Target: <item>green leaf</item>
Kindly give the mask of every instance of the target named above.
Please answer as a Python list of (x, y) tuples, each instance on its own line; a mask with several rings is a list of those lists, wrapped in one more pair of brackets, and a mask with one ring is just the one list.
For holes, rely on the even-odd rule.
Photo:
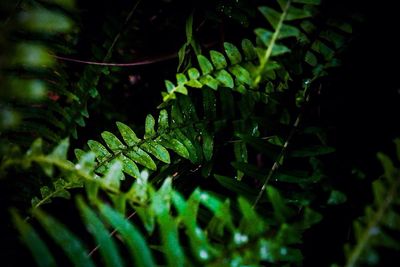
[(213, 155), (214, 140), (214, 136), (210, 132), (205, 129), (203, 129), (202, 138), (203, 138), (202, 149), (203, 147), (204, 158), (207, 160), (205, 161), (210, 161)]
[(43, 32), (51, 34), (66, 32), (70, 31), (73, 26), (72, 20), (68, 17), (60, 13), (51, 11), (43, 8), (37, 8), (32, 10), (26, 11), (19, 13), (18, 20), (25, 28), (34, 32)]
[(334, 152), (336, 150), (332, 147), (324, 146), (309, 146), (311, 147), (307, 147), (300, 149), (296, 149), (292, 151), (289, 153), (290, 157), (312, 157), (329, 154)]
[(169, 135), (164, 135), (161, 137), (160, 144), (163, 145), (163, 146), (172, 150), (184, 158), (189, 159), (189, 153), (186, 147), (181, 142), (174, 138)]
[[(231, 164), (235, 169), (240, 171), (244, 173), (244, 174), (254, 178), (260, 181), (263, 181), (267, 175), (267, 170), (263, 169), (260, 168), (254, 165), (247, 163), (247, 159), (246, 157), (246, 161), (240, 162), (232, 162)], [(238, 143), (238, 147), (240, 144), (241, 143)]]
[(184, 120), (183, 115), (179, 106), (177, 105), (173, 105), (171, 111), (172, 123), (174, 124), (178, 124), (178, 126), (184, 124)]
[(77, 236), (68, 230), (66, 227), (50, 216), (39, 210), (35, 210), (35, 214), (39, 222), (50, 236), (51, 236), (55, 243), (59, 245), (66, 254), (72, 263), (76, 266), (83, 266), (81, 267), (90, 266), (94, 266), (93, 262), (87, 255), (87, 250)]
[(275, 30), (278, 25), (280, 18), (281, 14), (275, 10), (269, 7), (265, 6), (262, 6), (258, 8), (259, 10), (268, 21), (273, 27)]
[(94, 140), (89, 140), (87, 143), (91, 151), (93, 151), (95, 154), (97, 159), (101, 162), (106, 159), (112, 157), (112, 154), (100, 143)]
[(279, 33), (278, 38), (281, 39), (292, 37), (298, 37), (300, 36), (300, 32), (296, 27), (288, 25), (282, 25), (281, 29)]
[(265, 46), (268, 47), (271, 43), (272, 38), (273, 34), (271, 31), (261, 28), (256, 28), (254, 32), (260, 39)]
[(306, 9), (294, 8), (296, 7), (291, 6), (288, 10), (287, 14), (286, 15), (285, 20), (288, 21), (302, 19), (311, 17), (312, 15), (310, 11)]
[(178, 85), (183, 85), (188, 81), (185, 75), (186, 74), (181, 73), (177, 73), (179, 74), (176, 74), (176, 78)]
[(167, 131), (169, 128), (168, 112), (164, 109), (162, 111), (161, 109), (158, 119), (158, 129), (157, 131), (158, 133)]
[(213, 89), (216, 90), (218, 89), (218, 81), (215, 79), (210, 75), (205, 75), (200, 78), (200, 81), (203, 85), (204, 84)]
[(168, 264), (168, 266), (173, 267), (181, 267), (185, 266), (185, 262), (184, 253), (179, 241), (177, 222), (167, 213), (164, 213), (157, 217), (160, 228), (162, 243), (162, 248)]
[(243, 182), (237, 180), (233, 178), (215, 174), (214, 176), (218, 182), (220, 184), (224, 187), (240, 195), (243, 195), (247, 197), (252, 198), (256, 195), (257, 191), (253, 188), (252, 188)]
[(245, 84), (250, 85), (252, 84), (252, 80), (249, 72), (244, 68), (239, 65), (234, 65), (229, 68), (229, 71), (241, 82)]
[(167, 150), (161, 145), (154, 141), (150, 140), (146, 141), (148, 142), (143, 143), (140, 147), (147, 152), (155, 156), (159, 160), (168, 164), (170, 163), (170, 156)]
[(97, 244), (101, 244), (99, 248), (100, 253), (106, 266), (110, 267), (117, 266), (123, 266), (122, 258), (119, 254), (117, 247), (115, 243), (102, 222), (99, 219), (93, 211), (85, 204), (81, 198), (77, 198), (77, 202), (81, 215), (84, 220), (89, 231), (95, 239)]
[(200, 76), (200, 75), (199, 71), (195, 68), (190, 68), (188, 71), (188, 75), (191, 80), (197, 80)]
[(323, 42), (318, 40), (317, 40), (312, 44), (311, 49), (314, 51), (320, 54), (324, 57), (325, 60), (331, 60), (334, 55), (335, 52), (328, 46)]
[(226, 225), (231, 232), (234, 228), (230, 211), (230, 204), (229, 199), (224, 202), (221, 201), (217, 198), (207, 193), (202, 192), (200, 196), (200, 202), (206, 207), (211, 210), (214, 215), (209, 224), (207, 228), (219, 235), (223, 233), (225, 227)]
[(123, 164), (123, 172), (124, 172), (131, 176), (135, 178), (139, 178), (140, 176), (140, 172), (136, 164), (132, 160), (125, 156), (121, 154), (118, 156), (118, 160), (122, 162)]
[(230, 43), (226, 42), (224, 42), (224, 46), (225, 52), (227, 55), (232, 65), (234, 65), (239, 63), (242, 61), (242, 57), (237, 47)]
[(25, 221), (19, 216), (15, 210), (11, 211), (14, 223), (20, 234), (22, 241), (27, 245), (33, 256), (35, 261), (40, 267), (44, 267), (57, 266), (55, 261), (51, 253), (45, 243), (41, 239), (36, 231), (32, 227), (32, 226)]
[(239, 197), (238, 200), (240, 210), (243, 216), (240, 223), (240, 228), (241, 232), (245, 233), (251, 236), (255, 236), (265, 231), (266, 229), (265, 223), (262, 220), (257, 214), (247, 200), (242, 197)]
[(203, 84), (197, 80), (191, 80), (187, 82), (186, 85), (194, 88), (202, 88), (203, 86)]
[(135, 146), (139, 141), (140, 143), (140, 139), (139, 139), (131, 128), (125, 124), (121, 122), (116, 122), (116, 124), (123, 139), (128, 146)]
[(246, 39), (243, 39), (241, 45), (244, 52), (245, 58), (247, 61), (256, 59), (257, 57), (257, 55), (253, 44), (250, 40)]
[(102, 181), (105, 185), (116, 188), (119, 188), (120, 184), (120, 181), (124, 179), (122, 171), (122, 163), (118, 160), (116, 160), (111, 163), (111, 166), (108, 167), (107, 170), (106, 174)]
[(237, 133), (239, 134), (236, 134), (239, 138), (252, 146), (259, 151), (262, 152), (272, 160), (276, 160), (276, 159), (279, 154), (281, 150), (281, 147), (271, 144), (265, 140), (248, 135)]
[(171, 81), (167, 80), (165, 80), (165, 85), (168, 93), (170, 93), (174, 91), (175, 87), (175, 86)]
[(185, 28), (186, 35), (187, 41), (188, 44), (192, 39), (193, 35), (192, 37), (193, 20), (193, 14), (191, 14), (186, 21)]
[[(197, 57), (200, 68), (204, 76), (205, 75), (209, 74), (213, 71), (213, 67), (211, 63), (206, 57), (202, 55), (198, 55)], [(189, 75), (190, 77), (190, 72)]]
[(196, 221), (198, 211), (200, 202), (200, 198), (201, 194), (200, 190), (196, 189), (189, 198), (187, 203), (179, 193), (173, 191), (172, 200), (180, 215), (187, 230), (186, 232), (189, 238), (192, 251), (199, 261), (203, 261), (208, 260), (210, 256), (209, 251), (209, 245), (204, 231), (197, 226)]
[(32, 143), (29, 149), (26, 154), (28, 155), (26, 156), (36, 156), (43, 155), (43, 149), (42, 151), (43, 144), (43, 140), (40, 138), (38, 138)]
[(96, 161), (95, 163), (96, 156), (95, 158), (95, 153), (91, 152), (86, 153), (82, 154), (81, 155), (79, 158), (79, 161), (77, 165), (75, 165), (75, 168), (87, 174), (91, 174), (93, 171), (95, 167)]
[(279, 222), (283, 223), (287, 221), (293, 214), (293, 211), (287, 207), (287, 206), (284, 199), (281, 195), (278, 190), (271, 186), (267, 186), (267, 194), (271, 202), (274, 209), (274, 215)]
[[(237, 163), (241, 164), (239, 163), (244, 163), (244, 165), (246, 165), (245, 163), (248, 162), (248, 153), (246, 144), (243, 142), (235, 142), (234, 145), (234, 149), (235, 159), (240, 162)], [(237, 173), (237, 179), (240, 180), (243, 178), (244, 174), (242, 171), (235, 167), (234, 163), (231, 164), (238, 170)]]
[(116, 151), (125, 149), (126, 147), (115, 135), (110, 132), (106, 131), (105, 131), (101, 133), (101, 135), (103, 139), (109, 148), (115, 153)]
[(163, 216), (164, 214), (168, 214), (170, 210), (170, 205), (172, 190), (172, 178), (168, 177), (164, 181), (162, 185), (158, 191), (154, 194), (152, 199), (151, 208), (154, 212), (156, 216)]
[(210, 53), (211, 60), (213, 64), (217, 70), (219, 69), (223, 69), (227, 67), (227, 63), (224, 55), (221, 53), (217, 51), (211, 50)]
[(63, 139), (54, 149), (49, 156), (55, 158), (64, 160), (68, 157), (67, 156), (69, 145), (69, 139), (67, 138), (65, 139)]
[(287, 53), (291, 51), (290, 49), (283, 45), (275, 44), (273, 47), (271, 54), (273, 56), (277, 56)]
[(188, 91), (186, 87), (182, 85), (180, 85), (175, 88), (175, 92), (180, 93), (186, 95), (188, 94)]
[(330, 205), (336, 205), (341, 204), (347, 201), (347, 198), (345, 194), (337, 190), (332, 190), (330, 194), (329, 198), (327, 202)]
[(134, 225), (133, 225), (120, 214), (107, 205), (101, 205), (100, 210), (105, 219), (116, 229), (118, 230), (125, 241), (129, 249), (131, 255), (136, 266), (156, 266), (151, 252), (147, 243), (144, 238)]
[(225, 70), (219, 70), (221, 71), (217, 71), (215, 77), (217, 81), (221, 83), (222, 86), (230, 88), (234, 88), (234, 82), (232, 76)]
[(155, 121), (154, 117), (150, 114), (146, 116), (145, 125), (145, 133), (144, 138), (147, 139), (153, 138), (156, 134), (155, 129)]
[(392, 161), (388, 156), (382, 153), (378, 153), (377, 156), (381, 163), (383, 167), (386, 179), (388, 179), (389, 181), (393, 181), (398, 178), (394, 175), (396, 170)]
[(318, 223), (322, 220), (323, 216), (319, 213), (315, 211), (308, 207), (306, 207), (304, 211), (304, 221), (302, 222), (303, 226), (302, 224), (303, 229), (308, 229), (312, 227), (314, 225)]
[(318, 62), (317, 58), (314, 53), (310, 52), (312, 51), (307, 51), (305, 57), (305, 62), (314, 67), (315, 66), (319, 63)]
[(149, 155), (144, 151), (140, 148), (136, 147), (134, 147), (126, 153), (125, 154), (126, 156), (135, 162), (136, 162), (142, 165), (151, 170), (156, 170), (157, 168), (155, 163)]
[(215, 119), (216, 117), (216, 99), (215, 94), (213, 91), (209, 90), (202, 90), (203, 102), (204, 117), (210, 119)]
[(74, 153), (76, 158), (77, 158), (79, 161), (82, 157), (86, 152), (84, 150), (80, 149), (74, 149)]

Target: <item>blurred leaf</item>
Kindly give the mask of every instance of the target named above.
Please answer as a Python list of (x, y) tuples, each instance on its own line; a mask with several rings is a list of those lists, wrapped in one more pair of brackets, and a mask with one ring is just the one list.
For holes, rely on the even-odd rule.
[(330, 205), (335, 205), (342, 204), (347, 201), (347, 198), (345, 194), (341, 192), (336, 190), (332, 190), (330, 194), (329, 198), (327, 202)]
[(132, 256), (133, 260), (137, 266), (155, 266), (155, 262), (153, 261), (153, 257), (151, 252), (146, 241), (140, 232), (136, 228), (135, 226), (130, 223), (120, 214), (115, 211), (107, 205), (101, 205), (100, 208), (101, 212), (107, 221), (116, 229), (120, 232), (128, 246)]
[(118, 251), (115, 243), (103, 224), (92, 210), (85, 204), (81, 198), (77, 199), (77, 204), (80, 210), (82, 218), (83, 218), (86, 224), (88, 229), (93, 236), (96, 241), (96, 243), (100, 244), (99, 249), (101, 255), (106, 266), (112, 267), (113, 266), (123, 266), (122, 259)]
[(94, 266), (93, 262), (87, 255), (87, 251), (77, 236), (71, 232), (63, 225), (48, 215), (38, 210), (35, 210), (35, 214), (39, 222), (56, 243), (60, 246), (74, 265), (75, 266)]
[[(15, 224), (21, 236), (22, 241), (27, 245), (32, 254), (38, 266), (43, 267), (57, 266), (55, 261), (51, 253), (46, 245), (39, 236), (37, 232), (26, 222), (19, 216), (15, 210), (12, 210), (12, 216)], [(94, 266), (89, 263), (90, 264), (86, 266)]]

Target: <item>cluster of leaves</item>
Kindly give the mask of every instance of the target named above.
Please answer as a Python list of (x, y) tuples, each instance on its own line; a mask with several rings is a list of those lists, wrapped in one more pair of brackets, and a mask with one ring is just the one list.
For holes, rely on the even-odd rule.
[[(312, 97), (320, 87), (329, 69), (340, 64), (338, 55), (351, 31), (351, 26), (343, 21), (317, 22), (320, 0), (279, 0), (257, 9), (269, 25), (255, 29), (256, 40), (243, 39), (239, 47), (229, 42), (223, 42), (223, 52), (211, 49), (207, 57), (194, 35), (194, 14), (190, 15), (186, 25), (186, 41), (178, 52), (179, 62), (176, 84), (166, 79), (157, 119), (149, 113), (142, 128), (136, 121), (116, 122), (118, 132), (104, 131), (100, 134), (103, 141), (89, 140), (85, 149), (74, 149), (76, 160), (70, 160), (68, 151), (70, 139), (78, 137), (77, 126), (85, 127), (91, 110), (88, 104), (90, 98), (99, 100), (100, 88), (114, 86), (113, 71), (119, 70), (105, 66), (86, 66), (79, 77), (64, 65), (56, 66), (56, 57), (49, 55), (54, 52), (72, 53), (79, 38), (71, 34), (64, 45), (56, 45), (50, 37), (47, 43), (55, 47), (51, 52), (42, 45), (39, 52), (18, 50), (8, 61), (18, 63), (9, 65), (11, 76), (21, 67), (34, 76), (45, 66), (48, 70), (38, 76), (41, 82), (49, 80), (50, 95), (38, 104), (20, 105), (13, 90), (19, 90), (27, 85), (12, 85), (6, 93), (17, 102), (9, 105), (18, 108), (25, 118), (16, 128), (1, 132), (1, 142), (12, 144), (1, 150), (0, 175), (5, 177), (10, 169), (32, 170), (37, 163), (51, 182), (40, 188), (40, 195), (32, 199), (32, 214), (48, 235), (44, 235), (14, 211), (13, 217), (22, 239), (28, 246), (39, 266), (56, 266), (58, 260), (46, 244), (49, 237), (57, 243), (73, 265), (80, 266), (122, 266), (126, 263), (141, 266), (167, 265), (172, 266), (258, 266), (268, 263), (299, 265), (303, 262), (301, 247), (303, 233), (321, 220), (322, 215), (314, 210), (323, 210), (325, 206), (344, 202), (346, 197), (332, 186), (325, 174), (321, 157), (335, 150), (327, 145), (323, 129), (315, 126), (300, 127)], [(372, 244), (371, 232), (377, 230), (388, 246), (397, 249), (399, 244), (377, 229), (381, 222), (390, 228), (396, 225), (398, 213), (390, 212), (398, 191), (398, 172), (385, 157), (381, 156), (385, 167), (387, 182), (377, 181), (374, 186), (377, 209), (369, 209), (366, 228), (356, 223), (357, 242), (348, 257), (351, 267)], [(86, 197), (78, 197), (76, 202), (83, 221), (99, 248), (102, 259), (99, 263), (87, 251), (87, 242), (50, 214), (43, 211), (41, 206), (57, 197), (70, 199), (72, 188), (85, 188)], [(106, 36), (103, 44), (92, 46), (94, 60), (108, 61), (127, 23), (141, 1), (137, 1), (124, 21), (109, 21), (103, 25)], [(22, 17), (38, 16), (35, 12), (48, 12), (46, 8), (62, 13), (47, 13), (53, 20), (65, 19), (69, 24), (61, 32), (78, 31), (72, 25), (74, 11), (72, 1), (32, 1)], [(26, 153), (19, 152), (35, 136), (40, 138), (33, 142)], [(383, 196), (384, 188), (389, 188), (390, 196)], [(123, 258), (126, 252), (131, 256), (131, 262)], [(21, 131), (30, 133), (29, 137), (18, 135)], [(47, 154), (49, 143), (56, 147)], [(201, 169), (201, 178), (195, 173)], [(113, 237), (116, 230), (119, 239)]]
[[(393, 161), (386, 155), (382, 153), (378, 153), (378, 159), (380, 160), (384, 170), (383, 176), (372, 183), (372, 188), (374, 199), (373, 203), (365, 208), (365, 215), (361, 218), (354, 221), (355, 244), (346, 244), (345, 249), (346, 258), (347, 258), (346, 266), (358, 266), (361, 264), (376, 265), (382, 262), (379, 252), (380, 249), (385, 248), (397, 254), (400, 249), (400, 243), (397, 237), (398, 236), (400, 221), (399, 207), (400, 201), (400, 169), (394, 165)], [(400, 161), (400, 139), (395, 140), (397, 152), (397, 160)]]
[[(203, 266), (223, 266), (255, 264), (263, 262), (288, 262), (299, 263), (302, 259), (301, 253), (294, 245), (301, 243), (302, 232), (320, 220), (320, 215), (307, 207), (300, 217), (274, 187), (268, 187), (267, 193), (273, 208), (273, 223), (260, 217), (245, 198), (240, 197), (232, 208), (229, 200), (223, 201), (211, 193), (196, 189), (187, 200), (178, 192), (172, 188), (172, 179), (168, 177), (157, 191), (148, 182), (148, 174), (145, 170), (126, 193), (118, 191), (123, 167), (118, 163), (113, 164), (106, 175), (100, 179), (93, 176), (94, 156), (90, 151), (70, 172), (86, 178), (86, 186), (90, 201), (100, 213), (99, 215), (79, 198), (77, 203), (84, 221), (97, 243), (101, 244), (99, 249), (105, 266), (123, 266), (124, 259), (120, 255), (114, 239), (108, 235), (107, 225), (116, 228), (136, 266), (153, 266), (160, 261), (166, 262), (168, 266), (184, 266), (201, 264)], [(59, 244), (70, 260), (76, 266), (94, 266), (82, 241), (62, 224), (49, 215), (39, 210), (35, 210), (34, 215), (53, 240)], [(39, 266), (56, 266), (56, 261), (39, 235), (31, 226), (14, 213), (14, 219), (23, 239), (31, 250)], [(143, 226), (133, 225), (124, 217), (127, 207), (127, 202), (138, 216)], [(101, 198), (101, 187), (109, 196), (118, 210), (106, 205)], [(160, 243), (148, 244), (149, 236), (160, 234)], [(154, 247), (164, 256), (160, 258), (154, 251)], [(61, 147), (57, 147), (52, 154), (58, 154)], [(183, 245), (189, 243), (189, 251)], [(42, 165), (43, 161), (35, 160)]]

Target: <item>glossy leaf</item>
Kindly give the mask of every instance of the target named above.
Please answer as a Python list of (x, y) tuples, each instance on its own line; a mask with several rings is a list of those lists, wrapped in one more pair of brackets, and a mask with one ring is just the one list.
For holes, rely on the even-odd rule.
[(107, 145), (113, 152), (119, 150), (125, 149), (126, 147), (115, 135), (110, 132), (106, 131), (105, 131), (100, 134)]
[(234, 65), (229, 68), (229, 71), (241, 82), (245, 84), (250, 85), (252, 84), (252, 80), (249, 72), (244, 68), (238, 65)]
[[(210, 74), (213, 70), (214, 69), (211, 63), (206, 57), (202, 55), (198, 55), (197, 57), (200, 68), (204, 76), (205, 75)], [(196, 75), (197, 74), (194, 74), (194, 78)], [(190, 74), (189, 75), (190, 77)]]
[(217, 51), (211, 50), (210, 53), (210, 57), (213, 64), (217, 70), (219, 69), (223, 69), (227, 67), (227, 63), (224, 55), (221, 53)]
[(145, 151), (140, 148), (136, 147), (134, 147), (126, 153), (126, 156), (135, 162), (136, 162), (142, 165), (151, 170), (156, 170), (157, 168), (155, 163), (152, 159)]
[(155, 136), (156, 135), (155, 128), (155, 120), (153, 116), (149, 114), (149, 115), (146, 116), (145, 127), (145, 133), (144, 137), (145, 139), (149, 139)]
[(167, 150), (161, 145), (157, 142), (156, 141), (148, 140), (147, 142), (143, 143), (140, 147), (147, 152), (153, 155), (158, 159), (163, 162), (169, 164), (170, 162), (170, 156)]
[(230, 88), (234, 88), (234, 82), (232, 76), (225, 70), (219, 70), (221, 71), (217, 71), (215, 77), (217, 81), (221, 83), (222, 86)]
[(157, 132), (163, 132), (168, 130), (169, 129), (169, 125), (168, 112), (164, 109), (160, 111), (158, 119), (158, 128)]
[(96, 154), (96, 158), (100, 161), (102, 161), (106, 159), (111, 157), (112, 155), (102, 144), (94, 140), (89, 140), (87, 143), (91, 151), (92, 151)]
[(239, 63), (242, 61), (242, 57), (240, 52), (239, 51), (237, 47), (230, 43), (226, 42), (225, 41), (224, 46), (225, 52), (227, 55), (232, 65), (234, 65)]
[(121, 122), (116, 122), (116, 124), (123, 139), (128, 146), (135, 146), (139, 141), (140, 143), (140, 139), (139, 139), (131, 128), (125, 124)]

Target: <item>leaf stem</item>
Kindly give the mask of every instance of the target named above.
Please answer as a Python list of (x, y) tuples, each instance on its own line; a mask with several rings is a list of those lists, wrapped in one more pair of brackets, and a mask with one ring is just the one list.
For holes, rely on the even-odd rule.
[(261, 73), (262, 73), (272, 54), (273, 49), (280, 33), (283, 23), (286, 17), (291, 4), (291, 0), (288, 0), (285, 7), (284, 6), (283, 12), (276, 27), (275, 31), (273, 35), (266, 51), (264, 55), (261, 59), (260, 64), (257, 70), (257, 73), (255, 81), (255, 88), (261, 80)]

